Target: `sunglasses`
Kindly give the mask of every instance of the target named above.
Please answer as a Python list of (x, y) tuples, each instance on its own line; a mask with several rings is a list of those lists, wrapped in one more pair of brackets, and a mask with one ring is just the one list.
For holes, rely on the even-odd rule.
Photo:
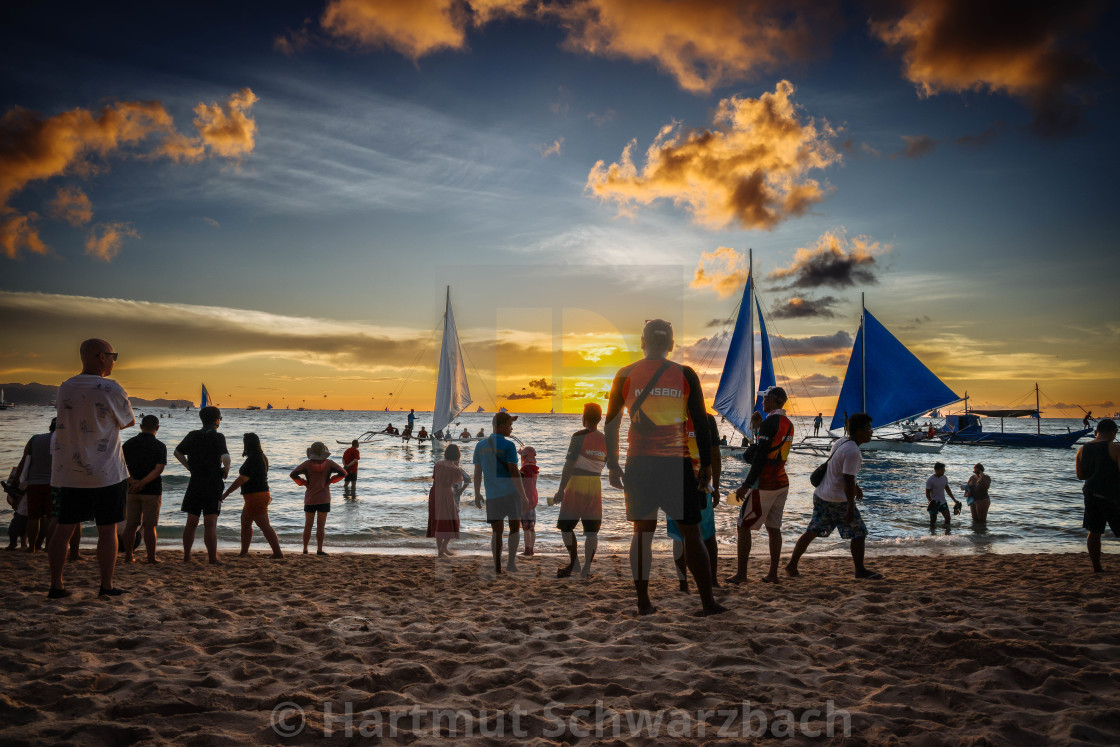
[(118, 360), (119, 353), (115, 352), (108, 353), (104, 352), (99, 355), (103, 356), (107, 356), (111, 357), (114, 361)]

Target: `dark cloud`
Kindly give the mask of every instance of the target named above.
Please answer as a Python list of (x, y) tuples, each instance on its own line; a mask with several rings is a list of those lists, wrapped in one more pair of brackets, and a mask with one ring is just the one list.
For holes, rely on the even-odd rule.
[(900, 138), (906, 143), (902, 150), (892, 154), (891, 158), (905, 157), (914, 159), (920, 158), (933, 152), (936, 148), (938, 144), (938, 140), (926, 135), (918, 135), (912, 136), (904, 135)]
[(733, 321), (728, 318), (723, 319), (715, 318), (710, 320), (704, 325), (706, 329), (715, 328), (721, 328), (731, 323)]
[(955, 139), (955, 143), (964, 147), (977, 148), (987, 147), (1000, 133), (1003, 129), (1003, 123), (998, 123), (977, 134), (966, 134)]
[(1083, 97), (1077, 87), (1101, 71), (1088, 57), (1079, 38), (1091, 26), (1106, 4), (1095, 0), (1068, 0), (1064, 2), (999, 0), (902, 0), (886, 7), (891, 9), (871, 22), (872, 33), (902, 56), (905, 74), (924, 98), (943, 92), (985, 91), (1010, 95), (1024, 100), (1034, 112), (1034, 130), (1043, 135), (1066, 135), (1077, 128)]
[(785, 354), (797, 356), (810, 356), (841, 352), (847, 353), (851, 350), (854, 340), (850, 333), (840, 330), (831, 335), (794, 338), (771, 336), (771, 343), (775, 354)]
[(833, 287), (841, 289), (860, 285), (877, 283), (877, 261), (875, 255), (889, 248), (862, 236), (849, 239), (843, 232), (829, 232), (820, 237), (813, 248), (799, 248), (790, 267), (776, 269), (767, 278), (771, 280), (787, 281), (780, 289)]
[(506, 400), (537, 400), (549, 398), (548, 396), (537, 392), (527, 392), (525, 393), (511, 393), (503, 396), (502, 398)]
[(771, 307), (770, 314), (775, 319), (788, 319), (818, 317), (830, 318), (836, 316), (832, 309), (840, 300), (830, 295), (817, 299), (809, 299), (797, 297), (791, 297)]
[(528, 385), (531, 388), (541, 390), (542, 392), (549, 393), (555, 392), (557, 389), (556, 385), (548, 383), (546, 379), (543, 378), (535, 380), (531, 380)]
[(829, 355), (820, 356), (814, 359), (819, 363), (832, 366), (845, 366), (848, 364), (850, 357), (850, 351), (842, 353), (838, 353)]
[(838, 393), (841, 382), (838, 376), (828, 376), (823, 374), (815, 373), (806, 376), (797, 378), (781, 375), (776, 377), (779, 384), (786, 388), (790, 395), (796, 397), (799, 392), (812, 396), (824, 396)]

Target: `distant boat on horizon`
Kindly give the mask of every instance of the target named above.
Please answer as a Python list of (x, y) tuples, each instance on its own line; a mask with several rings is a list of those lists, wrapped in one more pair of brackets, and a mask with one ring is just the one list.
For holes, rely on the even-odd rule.
[(202, 383), (201, 388), (201, 398), (200, 409), (210, 406), (211, 402), (211, 399), (207, 389), (204, 383)]
[(485, 412), (485, 410), (482, 406), (478, 406), (476, 410), (476, 413), (481, 413)]
[(14, 406), (13, 403), (7, 401), (4, 394), (4, 390), (0, 387), (0, 410), (5, 410), (9, 409)]
[(273, 405), (270, 404), (272, 403), (268, 403), (266, 409), (267, 410), (272, 410), (274, 409)]

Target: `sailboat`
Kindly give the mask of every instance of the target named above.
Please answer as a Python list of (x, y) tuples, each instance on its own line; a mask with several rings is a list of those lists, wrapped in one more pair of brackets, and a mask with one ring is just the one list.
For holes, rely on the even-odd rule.
[(485, 410), (482, 406), (478, 406), (476, 410), (476, 413), (481, 413), (485, 412)]
[(210, 406), (211, 402), (211, 399), (209, 394), (204, 383), (201, 386), (201, 398), (200, 409)]
[[(866, 308), (862, 293), (860, 325), (833, 418), (829, 427), (829, 431), (842, 430), (849, 414), (864, 412), (870, 414), (874, 428), (883, 428), (960, 401), (961, 397), (957, 395), (881, 324)], [(945, 444), (940, 441), (909, 441), (899, 438), (875, 438), (860, 447), (865, 450), (881, 450), (912, 453), (939, 453)]]
[[(948, 435), (947, 442), (952, 444), (1038, 448), (1070, 448), (1080, 439), (1093, 433), (1092, 428), (1053, 434), (1041, 434), (1040, 393), (1036, 382), (1035, 386), (1036, 408), (998, 409), (969, 409), (967, 395), (965, 399), (965, 412), (961, 415), (948, 415), (941, 432)], [(1036, 419), (1036, 434), (1022, 433), (1007, 433), (1004, 429), (1004, 418), (1031, 417)], [(1001, 425), (1000, 432), (984, 432), (979, 416), (998, 417)]]
[[(470, 394), (463, 355), (458, 336), (450, 298), (450, 288), (448, 285), (445, 304), (443, 335), (441, 345), (435, 402), (433, 410), (433, 420), (430, 438), (435, 441), (434, 434), (443, 432), (447, 437), (446, 429), (473, 401)], [(367, 442), (376, 437), (391, 435), (383, 432), (368, 431), (359, 437), (359, 441)], [(339, 444), (348, 444), (351, 442), (339, 440)]]
[[(760, 306), (754, 292), (752, 251), (749, 261), (748, 275), (723, 370), (713, 404), (714, 409), (740, 433), (745, 436), (749, 434), (749, 424), (753, 412), (763, 413), (761, 392), (774, 385), (776, 380), (771, 350)], [(761, 342), (761, 365), (756, 387), (755, 368), (754, 323), (757, 318)], [(726, 446), (721, 449), (741, 450), (743, 446)]]
[(274, 409), (273, 405), (270, 404), (272, 403), (267, 403), (266, 410), (272, 410)]
[(464, 362), (450, 299), (450, 289), (448, 285), (446, 295), (443, 335), (437, 381), (437, 386), (431, 434), (442, 433), (446, 436), (446, 429), (473, 401), (470, 395)]
[(5, 410), (9, 409), (14, 406), (13, 403), (7, 401), (2, 388), (0, 388), (0, 410)]

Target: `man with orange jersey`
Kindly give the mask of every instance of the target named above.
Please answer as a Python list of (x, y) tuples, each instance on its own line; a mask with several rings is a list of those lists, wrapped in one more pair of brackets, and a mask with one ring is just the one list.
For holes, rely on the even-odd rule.
[[(639, 616), (655, 612), (648, 591), (653, 539), (659, 508), (676, 521), (684, 541), (685, 561), (696, 582), (702, 604), (701, 616), (727, 611), (714, 600), (709, 557), (700, 534), (701, 511), (705, 503), (705, 489), (711, 477), (711, 440), (707, 428), (695, 429), (701, 467), (694, 471), (688, 448), (688, 422), (706, 423), (706, 410), (699, 380), (694, 370), (666, 359), (674, 346), (672, 324), (658, 319), (647, 322), (641, 338), (645, 359), (620, 369), (612, 383), (605, 428), (610, 485), (625, 490), (627, 519), (634, 523), (630, 560), (637, 598)], [(631, 417), (625, 471), (618, 460), (621, 418), (624, 407)]]

